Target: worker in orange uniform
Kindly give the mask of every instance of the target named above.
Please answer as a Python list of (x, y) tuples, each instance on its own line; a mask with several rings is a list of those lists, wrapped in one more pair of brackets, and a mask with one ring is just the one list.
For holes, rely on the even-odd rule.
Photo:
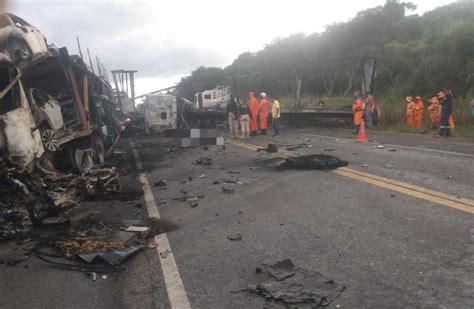
[(358, 134), (359, 132), (360, 126), (363, 120), (364, 111), (363, 100), (363, 99), (360, 92), (356, 91), (354, 95), (355, 99), (355, 101), (352, 106), (352, 108), (354, 119), (354, 130), (353, 134)]
[(430, 119), (430, 124), (432, 129), (436, 129), (439, 127), (440, 119), (441, 106), (437, 95), (429, 100), (430, 104), (427, 107)]
[(262, 92), (260, 95), (261, 99), (259, 106), (260, 126), (260, 131), (262, 135), (267, 135), (268, 123), (269, 104), (266, 98), (267, 97), (266, 93)]
[(259, 111), (259, 106), (254, 94), (254, 92), (249, 92), (249, 98), (250, 120), (249, 126), (250, 130), (250, 135), (254, 137), (257, 133), (257, 118)]
[(422, 128), (423, 124), (423, 118), (424, 104), (422, 99), (420, 96), (416, 96), (415, 108), (414, 117), (414, 124), (415, 128)]
[(415, 118), (414, 120), (415, 112), (415, 107), (416, 105), (414, 101), (413, 103), (413, 99), (411, 96), (407, 96), (406, 99), (407, 108), (406, 113), (406, 123), (409, 128), (414, 128), (415, 126)]

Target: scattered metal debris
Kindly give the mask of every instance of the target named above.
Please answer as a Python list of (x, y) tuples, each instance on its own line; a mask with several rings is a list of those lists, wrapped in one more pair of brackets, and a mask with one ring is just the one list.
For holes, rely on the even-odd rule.
[(269, 143), (265, 149), (266, 152), (269, 153), (275, 153), (279, 151), (279, 149), (278, 145), (273, 143)]
[(326, 306), (333, 302), (346, 288), (338, 284), (317, 272), (297, 267), (289, 260), (283, 260), (271, 265), (262, 264), (265, 269), (274, 279), (255, 286), (249, 286), (248, 290), (274, 300), (283, 302), (287, 305), (299, 305), (297, 306), (309, 305), (313, 308), (321, 306)]
[(223, 192), (223, 193), (228, 194), (233, 194), (235, 191), (235, 189), (229, 186), (225, 186), (221, 187), (221, 188)]
[(212, 165), (212, 158), (208, 157), (203, 157), (195, 161), (197, 163), (195, 164), (202, 165)]
[(163, 187), (167, 186), (167, 183), (169, 183), (165, 180), (160, 180), (154, 183), (155, 188), (156, 187)]
[(228, 239), (232, 241), (241, 241), (242, 239), (242, 235), (240, 234), (231, 234), (227, 236)]
[(117, 249), (105, 251), (87, 253), (83, 254), (78, 254), (78, 258), (79, 257), (88, 263), (92, 263), (97, 260), (100, 259), (108, 263), (109, 265), (114, 266), (121, 264), (124, 260), (136, 253), (144, 247), (141, 245), (134, 245), (136, 246), (131, 246), (127, 248), (121, 249)]
[(286, 147), (286, 150), (290, 151), (302, 148), (312, 148), (313, 146), (313, 145), (305, 143), (300, 143), (302, 144), (295, 145), (291, 145)]

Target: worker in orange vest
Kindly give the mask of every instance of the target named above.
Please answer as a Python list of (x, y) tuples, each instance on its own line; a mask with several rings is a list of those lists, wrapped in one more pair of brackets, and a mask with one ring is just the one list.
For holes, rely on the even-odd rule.
[(413, 99), (411, 96), (407, 96), (406, 99), (407, 108), (406, 113), (406, 123), (409, 128), (414, 128), (415, 126), (415, 122), (414, 118), (415, 114), (415, 102), (414, 104)]
[(354, 95), (355, 99), (355, 101), (352, 106), (353, 115), (354, 119), (354, 130), (353, 134), (358, 134), (359, 132), (360, 126), (363, 120), (364, 111), (363, 100), (360, 92), (356, 91)]
[(267, 94), (263, 92), (260, 94), (261, 100), (259, 106), (260, 126), (260, 130), (262, 135), (267, 135), (268, 123), (269, 104), (266, 98)]
[(423, 124), (423, 116), (424, 104), (422, 99), (420, 96), (416, 96), (415, 110), (414, 113), (414, 124), (415, 128), (422, 128)]
[(250, 120), (249, 126), (250, 130), (250, 135), (254, 137), (257, 133), (257, 118), (259, 110), (259, 106), (254, 94), (254, 92), (249, 92), (249, 98)]
[(430, 118), (430, 124), (432, 129), (437, 129), (439, 125), (440, 121), (440, 118), (441, 106), (437, 95), (429, 100), (430, 104), (427, 108)]

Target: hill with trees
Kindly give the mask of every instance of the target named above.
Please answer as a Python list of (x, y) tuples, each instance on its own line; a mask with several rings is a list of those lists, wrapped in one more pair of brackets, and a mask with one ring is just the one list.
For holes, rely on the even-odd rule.
[(231, 86), (243, 97), (249, 90), (267, 92), (283, 98), (294, 98), (298, 79), (302, 80), (301, 89), (304, 97), (351, 97), (355, 90), (360, 90), (362, 73), (360, 59), (366, 57), (376, 57), (378, 62), (374, 96), (384, 109), (385, 121), (390, 122), (399, 121), (404, 107), (403, 102), (406, 95), (420, 95), (427, 98), (437, 93), (441, 87), (448, 86), (455, 92), (458, 120), (464, 123), (472, 123), (472, 118), (468, 114), (469, 101), (474, 98), (474, 1), (459, 1), (425, 13), (421, 16), (410, 14), (416, 7), (414, 3), (395, 0), (387, 0), (386, 4), (359, 12), (352, 20), (327, 26), (324, 32), (307, 35), (298, 33), (284, 38), (277, 38), (256, 53), (247, 52), (240, 55), (226, 68), (200, 67), (178, 83), (177, 94), (192, 100), (194, 93), (215, 87), (218, 83)]

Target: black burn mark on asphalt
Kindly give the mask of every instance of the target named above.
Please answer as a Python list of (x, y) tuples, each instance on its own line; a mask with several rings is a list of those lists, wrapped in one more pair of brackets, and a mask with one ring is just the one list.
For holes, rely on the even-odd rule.
[(310, 155), (289, 158), (279, 166), (278, 166), (277, 170), (283, 171), (291, 169), (294, 170), (330, 170), (349, 165), (348, 162), (333, 156), (321, 154), (314, 154)]

